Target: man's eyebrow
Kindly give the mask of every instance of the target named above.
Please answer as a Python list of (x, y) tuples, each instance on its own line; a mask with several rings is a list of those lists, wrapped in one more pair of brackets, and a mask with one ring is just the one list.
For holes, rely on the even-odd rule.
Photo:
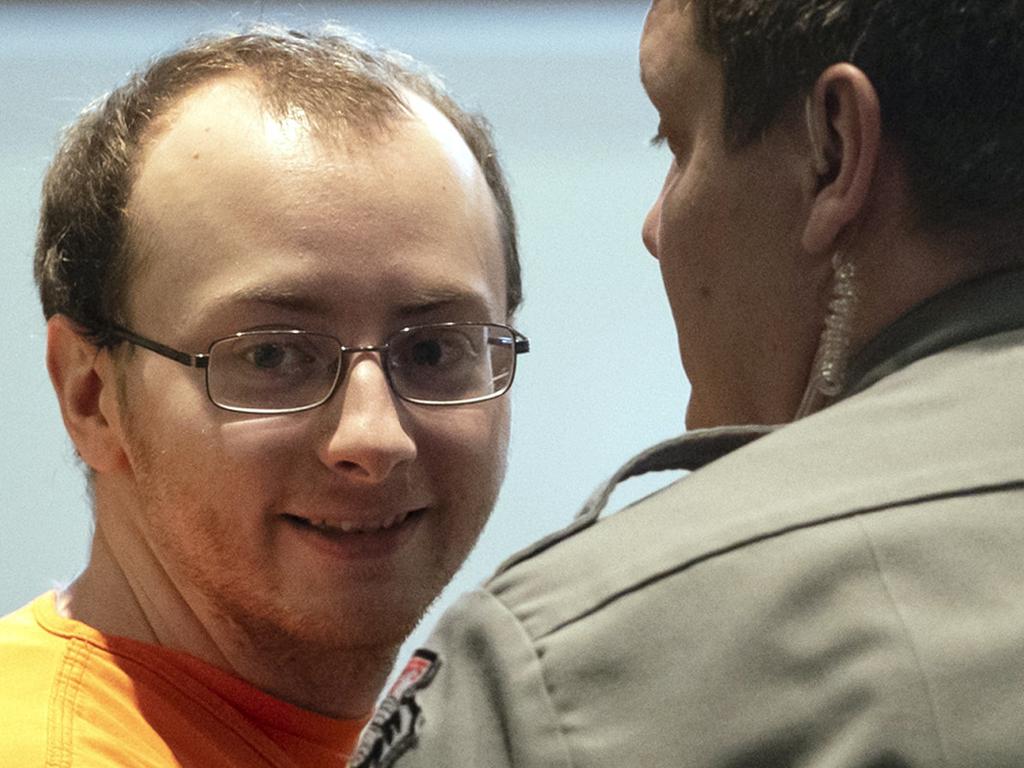
[(327, 311), (328, 303), (324, 298), (303, 290), (281, 287), (257, 286), (239, 290), (226, 295), (217, 303), (248, 304), (262, 304), (288, 310), (314, 313)]
[[(329, 296), (299, 288), (292, 288), (280, 286), (255, 286), (241, 289), (225, 295), (218, 300), (217, 304), (257, 304), (285, 310), (310, 314), (327, 314), (336, 308), (332, 303)], [(399, 316), (419, 315), (451, 309), (473, 309), (486, 310), (488, 305), (486, 298), (472, 289), (455, 286), (437, 286), (426, 288), (415, 288), (395, 302), (392, 313)]]
[(450, 309), (459, 308), (486, 309), (487, 305), (485, 298), (475, 291), (454, 287), (438, 287), (428, 289), (418, 290), (399, 304), (396, 308), (396, 313), (401, 316), (420, 315)]

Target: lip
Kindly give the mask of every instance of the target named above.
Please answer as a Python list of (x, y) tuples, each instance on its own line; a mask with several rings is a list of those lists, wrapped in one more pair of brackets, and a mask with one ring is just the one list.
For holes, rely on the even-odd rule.
[(292, 516), (299, 522), (304, 521), (315, 528), (328, 533), (374, 533), (394, 528), (403, 524), (413, 514), (419, 509), (410, 509), (395, 513), (385, 518), (362, 522), (349, 519), (334, 519), (329, 517), (317, 518), (312, 516), (308, 517)]
[(428, 508), (420, 508), (397, 514), (380, 522), (368, 523), (358, 523), (351, 521), (326, 521), (320, 525), (307, 518), (291, 515), (283, 515), (282, 519), (287, 527), (306, 545), (336, 560), (358, 560), (384, 558), (394, 555), (413, 537), (421, 522), (428, 512)]

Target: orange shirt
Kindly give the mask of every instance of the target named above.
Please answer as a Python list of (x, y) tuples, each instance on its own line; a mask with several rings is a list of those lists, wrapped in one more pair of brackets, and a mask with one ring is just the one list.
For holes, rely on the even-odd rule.
[(365, 721), (336, 720), (286, 703), (235, 677), (186, 654), (124, 638), (105, 635), (84, 624), (58, 615), (52, 591), (0, 620), (0, 768), (74, 768), (118, 766), (214, 768), (227, 767), (265, 768), (344, 766)]

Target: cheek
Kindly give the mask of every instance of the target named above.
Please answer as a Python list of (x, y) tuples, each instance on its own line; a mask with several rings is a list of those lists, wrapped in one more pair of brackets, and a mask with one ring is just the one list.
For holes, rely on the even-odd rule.
[(193, 370), (182, 368), (147, 351), (136, 350), (129, 376), (125, 379), (120, 408), (125, 440), (134, 464), (139, 461), (153, 463), (200, 476), (211, 468), (208, 454), (215, 453), (218, 439), (215, 433), (218, 426), (215, 409), (206, 397), (202, 377)]
[(476, 406), (462, 406), (460, 412), (445, 420), (424, 441), (422, 457), (451, 485), (486, 488), (499, 485), (503, 475), (509, 436), (509, 413), (507, 397)]
[[(423, 469), (449, 513), (445, 522), (448, 530), (458, 529), (460, 537), (471, 534), (474, 539), (489, 515), (504, 477), (506, 456), (509, 438), (509, 406), (507, 397), (474, 406), (461, 406), (447, 418), (442, 414), (432, 415), (430, 429), (422, 429), (423, 438), (418, 441), (418, 451)], [(429, 426), (421, 423), (421, 428)]]
[(306, 453), (313, 454), (315, 441), (304, 424), (300, 414), (283, 414), (272, 416), (236, 417), (218, 426), (215, 431), (216, 448), (232, 459), (248, 465), (260, 466), (270, 463), (279, 464), (285, 457), (291, 457), (291, 464), (304, 446)]
[(664, 246), (695, 250), (713, 243), (722, 230), (728, 231), (730, 218), (722, 206), (730, 201), (714, 167), (706, 157), (698, 152), (682, 167), (674, 166), (667, 177), (660, 198), (660, 232)]
[(294, 416), (237, 418), (218, 410), (208, 414), (203, 406), (194, 410), (191, 418), (185, 418), (185, 409), (161, 413), (154, 410), (139, 419), (149, 422), (134, 431), (135, 452), (141, 462), (140, 467), (151, 482), (163, 485), (162, 495), (187, 500), (185, 506), (215, 510), (228, 510), (236, 506), (251, 510), (263, 508), (268, 501), (277, 498), (280, 490), (305, 462), (305, 457), (313, 453), (308, 432)]
[(720, 254), (728, 249), (729, 228), (721, 223), (721, 218), (707, 191), (685, 186), (687, 179), (681, 179), (667, 189), (663, 197), (660, 213), (658, 249), (659, 267), (667, 296), (675, 312), (699, 312), (702, 305), (712, 298), (722, 264)]

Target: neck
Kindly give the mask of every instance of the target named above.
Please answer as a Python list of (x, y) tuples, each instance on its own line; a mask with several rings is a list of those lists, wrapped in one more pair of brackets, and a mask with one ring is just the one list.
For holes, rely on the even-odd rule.
[(151, 549), (119, 529), (105, 524), (105, 516), (99, 513), (98, 494), (96, 527), (88, 565), (63, 596), (61, 607), (67, 617), (82, 622), (103, 633), (181, 651), (232, 674), (289, 703), (331, 717), (353, 719), (364, 717), (372, 708), (397, 655), (398, 647), (343, 648), (266, 631), (246, 630), (194, 595), (186, 597), (159, 563)]
[[(899, 242), (893, 234), (887, 247), (848, 256), (857, 271), (852, 281), (855, 300), (847, 327), (840, 329), (843, 365), (886, 329), (917, 305), (954, 286), (968, 281), (987, 271), (987, 262), (964, 253), (962, 248), (943, 248), (923, 238), (904, 237)], [(823, 361), (829, 354), (826, 348), (830, 343), (835, 346), (836, 340), (827, 341), (827, 332), (819, 343), (817, 354), (811, 366), (803, 399), (796, 413), (796, 419), (808, 415), (828, 405), (841, 388), (831, 391), (821, 386)], [(829, 322), (838, 323), (833, 316)]]

